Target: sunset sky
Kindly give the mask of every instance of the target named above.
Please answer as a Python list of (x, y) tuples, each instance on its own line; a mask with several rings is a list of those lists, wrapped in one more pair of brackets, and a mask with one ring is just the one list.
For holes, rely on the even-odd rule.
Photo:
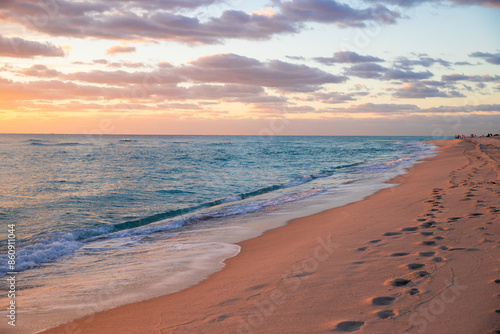
[(331, 135), (439, 135), (500, 133), (500, 1), (463, 0), (441, 1), (388, 0), (382, 1), (286, 0), (109, 0), (79, 1), (57, 0), (0, 0), (0, 133), (154, 134)]

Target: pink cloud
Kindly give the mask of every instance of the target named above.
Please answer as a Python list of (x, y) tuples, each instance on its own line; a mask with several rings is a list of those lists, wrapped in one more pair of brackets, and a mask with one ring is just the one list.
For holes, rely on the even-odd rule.
[(0, 57), (27, 58), (31, 58), (39, 56), (50, 57), (64, 57), (65, 53), (63, 48), (48, 42), (46, 43), (42, 43), (33, 41), (29, 41), (21, 38), (16, 37), (12, 38), (7, 38), (0, 35)]

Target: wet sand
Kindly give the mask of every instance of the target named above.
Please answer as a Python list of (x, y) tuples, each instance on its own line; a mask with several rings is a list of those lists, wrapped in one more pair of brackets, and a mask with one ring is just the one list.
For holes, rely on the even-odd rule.
[(98, 313), (60, 326), (42, 333), (317, 333), (340, 332), (373, 333), (496, 333), (500, 328), (500, 240), (499, 236), (500, 214), (500, 140), (493, 138), (481, 138), (476, 140), (455, 140), (435, 142), (441, 147), (439, 155), (413, 167), (410, 172), (391, 181), (399, 186), (382, 190), (362, 201), (291, 221), (287, 226), (268, 231), (259, 237), (239, 243), (243, 250), (237, 256), (226, 260), (226, 267), (203, 282), (180, 292)]

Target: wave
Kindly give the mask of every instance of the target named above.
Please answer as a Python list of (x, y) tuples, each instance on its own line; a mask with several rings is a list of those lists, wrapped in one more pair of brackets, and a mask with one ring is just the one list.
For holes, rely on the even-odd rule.
[[(185, 209), (171, 211), (142, 219), (114, 225), (106, 225), (98, 228), (61, 232), (63, 231), (55, 231), (35, 237), (32, 243), (19, 249), (17, 253), (16, 271), (27, 270), (72, 254), (88, 243), (99, 240), (148, 235), (159, 232), (165, 232), (179, 229), (188, 224), (194, 224), (220, 218), (251, 213), (267, 208), (301, 200), (324, 192), (324, 189), (315, 189), (301, 192), (270, 199), (256, 200), (251, 202), (215, 207), (216, 205), (230, 203), (226, 200), (219, 200)], [(0, 257), (0, 262), (6, 263), (8, 259), (5, 254)], [(4, 266), (0, 271), (0, 276), (5, 275), (8, 271)], [(202, 212), (199, 210), (214, 205), (213, 209)], [(234, 202), (241, 201), (241, 197), (237, 197)]]
[[(294, 193), (269, 199), (252, 199), (250, 198), (269, 193), (276, 190), (290, 188), (309, 182), (318, 177), (306, 176), (288, 183), (261, 188), (254, 191), (243, 193), (228, 197), (185, 208), (160, 213), (144, 218), (111, 225), (103, 225), (99, 227), (68, 231), (55, 231), (36, 236), (30, 240), (19, 240), (31, 243), (18, 250), (16, 270), (20, 271), (33, 268), (71, 254), (78, 250), (85, 244), (93, 241), (110, 238), (116, 238), (134, 235), (145, 235), (157, 232), (164, 232), (178, 229), (188, 224), (193, 224), (219, 218), (250, 213), (274, 206), (282, 205), (287, 203), (301, 200), (322, 193), (324, 189), (316, 189)], [(8, 261), (6, 256), (0, 256), (0, 262)], [(0, 276), (7, 273), (0, 268)]]
[[(147, 235), (152, 233), (173, 231), (188, 225), (225, 217), (246, 214), (302, 200), (328, 191), (320, 187), (312, 189), (312, 184), (308, 189), (301, 186), (319, 179), (329, 177), (339, 173), (352, 173), (367, 172), (390, 169), (416, 159), (414, 154), (410, 154), (410, 157), (400, 158), (388, 162), (366, 167), (367, 161), (359, 161), (348, 164), (335, 166), (291, 179), (280, 184), (270, 185), (247, 192), (233, 194), (223, 198), (214, 200), (188, 207), (162, 212), (146, 217), (114, 224), (101, 224), (90, 228), (71, 231), (55, 231), (36, 236), (31, 240), (20, 240), (24, 245), (18, 251), (18, 262), (15, 269), (20, 271), (36, 267), (74, 253), (84, 245), (93, 241), (102, 239)], [(33, 141), (29, 144), (53, 146), (61, 145), (80, 145), (80, 143), (44, 143)], [(427, 151), (431, 149), (432, 145), (417, 143), (413, 145), (420, 151)], [(283, 190), (273, 194), (274, 198), (264, 198), (258, 196), (274, 192), (279, 190)], [(163, 192), (175, 194), (184, 192), (179, 190), (160, 190)], [(0, 256), (0, 262), (7, 263), (6, 255)], [(0, 276), (6, 273), (1, 271), (6, 268), (0, 268)]]
[[(175, 219), (161, 221), (138, 228), (127, 229), (109, 234), (107, 237), (112, 238), (120, 238), (141, 235), (149, 235), (153, 233), (169, 231), (183, 227), (190, 224), (194, 224), (220, 218), (246, 214), (256, 212), (269, 207), (274, 207), (301, 200), (324, 193), (324, 189), (319, 188), (269, 199), (258, 200), (239, 204), (220, 207), (210, 210), (180, 217)], [(94, 240), (99, 239), (94, 237)]]
[(29, 145), (38, 146), (84, 146), (93, 145), (89, 143), (78, 143), (74, 142), (62, 143), (47, 143), (40, 141), (33, 141), (29, 143), (31, 144)]
[[(93, 235), (105, 233), (110, 230), (106, 227), (101, 228), (83, 229), (72, 231), (54, 231), (46, 233), (33, 237), (29, 244), (17, 249), (15, 271), (21, 271), (33, 268), (60, 258), (64, 256), (72, 254), (83, 246), (87, 239)], [(9, 271), (5, 265), (0, 268), (0, 276), (4, 275)], [(0, 255), (0, 263), (7, 263), (7, 255)]]
[(413, 158), (407, 157), (409, 158), (401, 158), (390, 161), (385, 163), (369, 166), (363, 169), (363, 172), (384, 171), (382, 170), (392, 169), (406, 162), (412, 161), (416, 160)]

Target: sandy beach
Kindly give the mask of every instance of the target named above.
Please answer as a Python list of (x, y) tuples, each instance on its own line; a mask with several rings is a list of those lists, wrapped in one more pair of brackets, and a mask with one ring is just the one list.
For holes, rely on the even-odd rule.
[(440, 147), (439, 154), (391, 181), (401, 185), (380, 191), (364, 200), (289, 222), (286, 226), (268, 231), (259, 237), (239, 243), (242, 253), (225, 261), (226, 267), (199, 284), (176, 293), (98, 313), (43, 332), (48, 333), (318, 333), (337, 332), (376, 333), (498, 333), (500, 329), (500, 272), (498, 262), (500, 258), (499, 220), (500, 212), (500, 140), (496, 138), (480, 138), (472, 140), (452, 140), (434, 142)]

